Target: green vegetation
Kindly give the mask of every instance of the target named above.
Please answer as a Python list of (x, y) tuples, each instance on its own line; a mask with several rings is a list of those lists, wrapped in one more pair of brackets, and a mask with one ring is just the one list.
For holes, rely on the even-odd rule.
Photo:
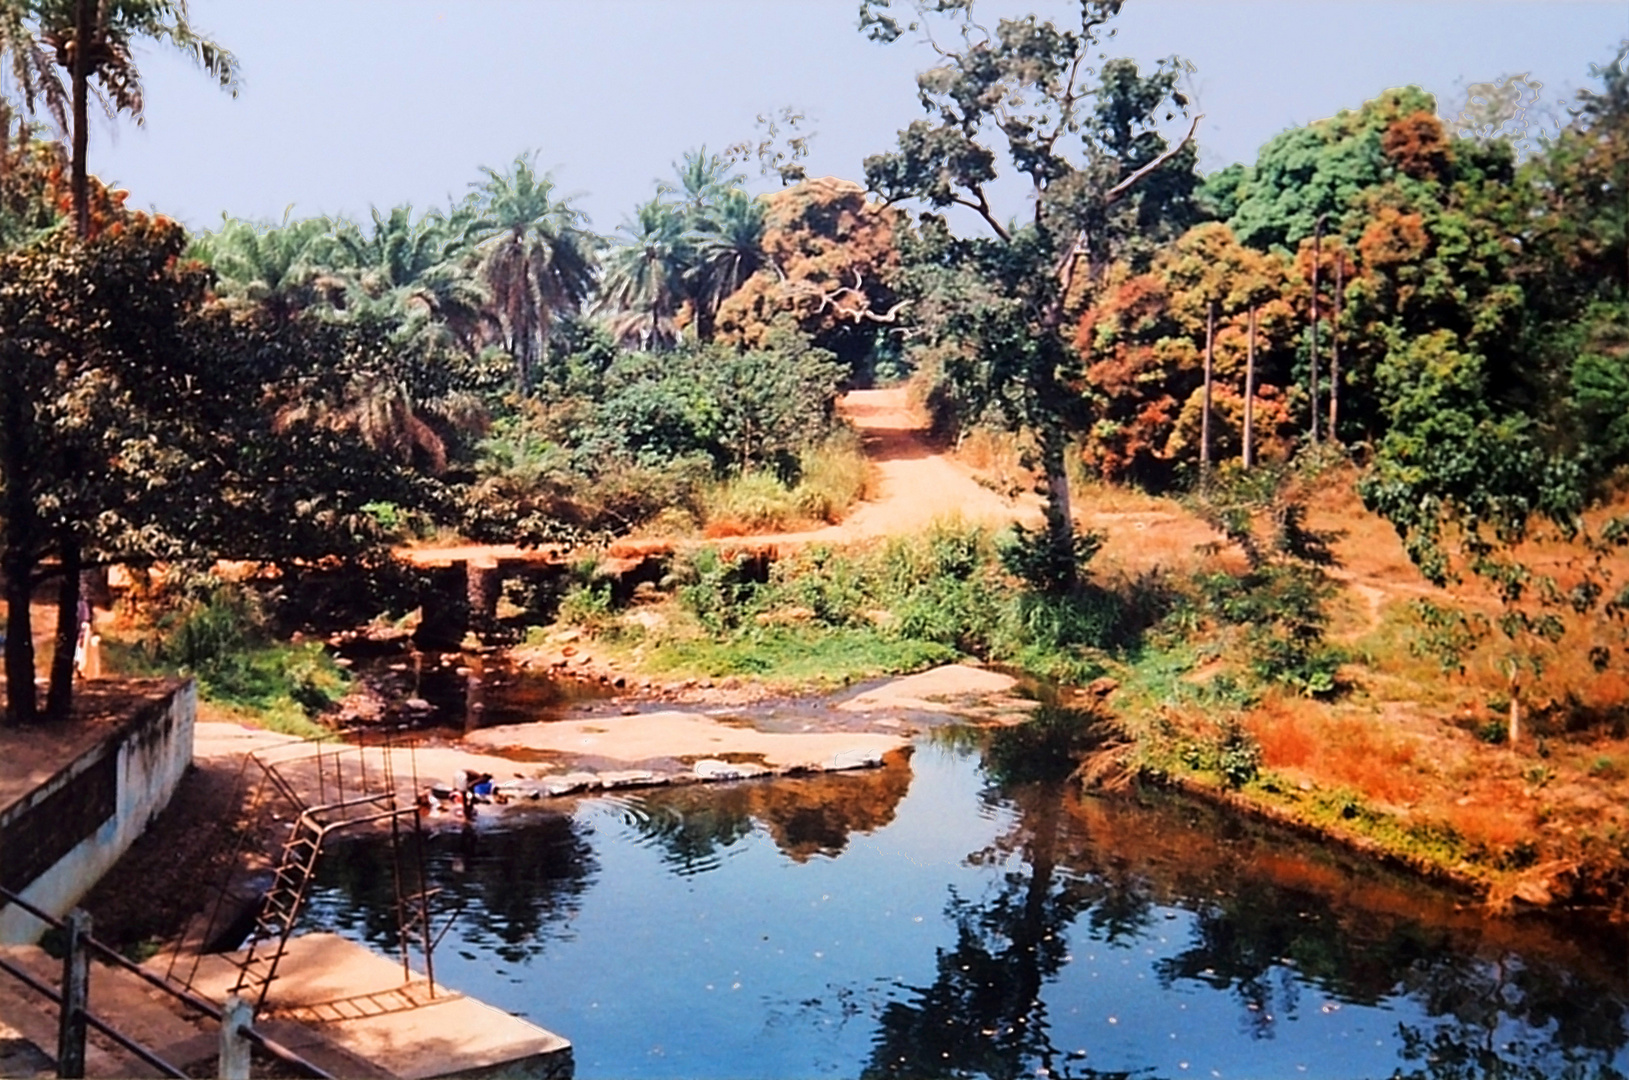
[[(967, 656), (1108, 694), (1145, 770), (1197, 777), (1442, 858), (1526, 859), (1509, 823), (1422, 824), (1391, 812), (1412, 794), (1374, 754), (1410, 752), (1377, 717), (1451, 719), (1517, 787), (1554, 793), (1575, 773), (1609, 786), (1625, 773), (1617, 749), (1579, 765), (1579, 738), (1622, 732), (1629, 716), (1629, 519), (1621, 511), (1629, 458), (1629, 49), (1597, 68), (1554, 139), (1522, 155), (1490, 125), (1459, 138), (1420, 88), (1406, 86), (1271, 139), (1254, 162), (1203, 175), (1182, 60), (1146, 67), (1109, 55), (1120, 0), (1085, 0), (1070, 21), (977, 18), (970, 0), (864, 0), (860, 27), (879, 43), (937, 26), (937, 65), (918, 83), (923, 112), (852, 181), (800, 179), (808, 137), (785, 111), (759, 144), (688, 152), (612, 235), (601, 235), (528, 150), (500, 168), (473, 165), (467, 194), (442, 206), (373, 208), (365, 219), (230, 220), (194, 236), (87, 174), (86, 93), (97, 86), (115, 111), (141, 115), (133, 48), (146, 39), (177, 44), (228, 90), (238, 65), (167, 0), (0, 0), (6, 94), (0, 110), (0, 562), (6, 582), (8, 722), (67, 711), (81, 573), (247, 561), (289, 599), (340, 562), (359, 581), (382, 581), (388, 546), (421, 537), (528, 544), (650, 535), (696, 544), (675, 558), (659, 615), (629, 619), (622, 588), (584, 564), (561, 590), (529, 583), (516, 609), (556, 618), (633, 651), (652, 669), (836, 684)], [(836, 411), (840, 393), (885, 373), (914, 379), (942, 435), (1012, 447), (1008, 494), (1037, 477), (1046, 526), (993, 533), (949, 522), (918, 536), (758, 559), (695, 540), (835, 524), (867, 490), (866, 456)], [(314, 646), (278, 644), (250, 590), (182, 583), (145, 597), (123, 659), (131, 669), (194, 671), (210, 698), (297, 726), (311, 722), (344, 687), (343, 674)], [(1432, 593), (1371, 610), (1373, 626), (1352, 631), (1330, 537), (1313, 528), (1321, 476), (1336, 474), (1393, 527)], [(1069, 479), (1181, 497), (1217, 537), (1207, 550), (1103, 566), (1108, 535), (1075, 529)], [(48, 698), (37, 703), (30, 602), (50, 589), (59, 607)], [(989, 205), (992, 184), (1025, 180), (1033, 202), (1006, 220)], [(755, 197), (738, 166), (754, 156), (791, 184)], [(1293, 770), (1312, 759), (1338, 780), (1302, 793)], [(1083, 754), (1065, 721), (1029, 734)], [(28, 125), (38, 108), (64, 142)], [(1331, 733), (1359, 714), (1344, 750)], [(281, 630), (332, 615), (305, 609)]]
[(197, 678), (201, 697), (270, 729), (309, 738), (328, 733), (315, 719), (342, 697), (350, 681), (320, 642), (285, 643), (275, 640), (265, 612), (253, 592), (206, 575), (193, 577), (174, 572), (164, 585), (144, 592), (135, 631), (117, 635), (107, 642), (109, 666), (139, 674), (191, 675)]

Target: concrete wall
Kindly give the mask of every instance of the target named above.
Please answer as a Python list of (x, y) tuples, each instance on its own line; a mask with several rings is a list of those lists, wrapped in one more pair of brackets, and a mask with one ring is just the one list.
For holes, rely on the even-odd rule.
[[(139, 703), (130, 719), (25, 798), (8, 808), (0, 822), (0, 851), (6, 852), (9, 871), (32, 879), (5, 883), (26, 900), (60, 918), (84, 896), (166, 806), (191, 761), (196, 704), (196, 686), (190, 679), (166, 695)], [(0, 943), (33, 943), (44, 932), (44, 924), (11, 905), (0, 909)], [(32, 852), (36, 866), (23, 863)]]

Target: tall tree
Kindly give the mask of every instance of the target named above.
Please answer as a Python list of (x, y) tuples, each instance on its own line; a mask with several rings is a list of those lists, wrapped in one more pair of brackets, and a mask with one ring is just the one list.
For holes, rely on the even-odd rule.
[(223, 297), (259, 308), (275, 322), (288, 322), (312, 306), (324, 302), (329, 291), (340, 284), (330, 271), (334, 253), (332, 223), (328, 218), (290, 219), (286, 212), (281, 224), (274, 225), (224, 217), (219, 230), (194, 236), (187, 253), (211, 265), (217, 276), (217, 290)]
[[(918, 293), (931, 336), (960, 348), (953, 375), (976, 411), (996, 413), (1035, 436), (1048, 489), (1046, 543), (1060, 571), (1053, 580), (1072, 586), (1075, 544), (1065, 463), (1071, 428), (1081, 423), (1077, 363), (1063, 332), (1067, 302), (1129, 244), (1155, 242), (1190, 218), (1196, 118), (1173, 145), (1159, 129), (1188, 103), (1176, 86), (1184, 68), (1172, 58), (1145, 76), (1129, 59), (1096, 60), (1122, 0), (1084, 0), (1077, 25), (1064, 29), (1034, 16), (1000, 20), (992, 33), (975, 20), (972, 1), (911, 3), (915, 21), (895, 19), (889, 0), (864, 0), (860, 25), (874, 40), (890, 42), (915, 29), (930, 34), (939, 64), (918, 76), (919, 94), (928, 116), (900, 132), (897, 150), (866, 159), (867, 183), (887, 201), (918, 200), (934, 210), (962, 206), (981, 218), (989, 236), (979, 240), (957, 240), (941, 218), (923, 225), (932, 239), (919, 262)], [(1030, 188), (1031, 208), (1025, 221), (1002, 222), (990, 203), (989, 186), (997, 177), (997, 146)], [(934, 24), (948, 19), (954, 42), (935, 37)], [(946, 274), (961, 275), (962, 283), (945, 292)]]
[(665, 348), (677, 342), (679, 309), (686, 302), (687, 276), (693, 263), (691, 241), (685, 215), (679, 206), (656, 199), (638, 206), (635, 216), (618, 227), (624, 238), (608, 253), (600, 303), (610, 317), (610, 331), (617, 341), (645, 350)]
[[(142, 88), (132, 49), (134, 42), (143, 39), (166, 41), (189, 54), (227, 90), (236, 93), (237, 68), (233, 55), (191, 28), (184, 0), (35, 0), (29, 6), (39, 41), (53, 48), (56, 64), (68, 74), (71, 90), (71, 195), (75, 230), (82, 242), (92, 235), (93, 211), (88, 169), (88, 103), (93, 81), (111, 112), (126, 112), (140, 124), (144, 119)], [(80, 533), (74, 522), (62, 521), (55, 536), (61, 576), (56, 642), (46, 711), (53, 716), (65, 716), (71, 702), (74, 648), (78, 635)], [(22, 76), (28, 97), (28, 77), (44, 80), (47, 104), (60, 96), (49, 84), (55, 77), (41, 71), (25, 48), (28, 64)], [(16, 706), (16, 718), (33, 714), (33, 703)], [(32, 679), (25, 687), (14, 686), (11, 695), (32, 695)], [(15, 35), (27, 24), (13, 18), (9, 30)], [(21, 53), (13, 47), (13, 62)]]
[[(42, 105), (59, 132), (66, 134), (69, 130), (67, 93), (54, 69), (54, 60), (29, 19), (30, 6), (27, 0), (4, 0), (0, 5), (0, 63), (21, 98), (24, 116), (33, 116)], [(0, 107), (5, 108), (9, 124), (10, 107), (0, 100)]]
[(579, 310), (595, 285), (597, 240), (587, 229), (587, 215), (571, 205), (572, 197), (558, 198), (552, 175), (536, 171), (534, 154), (521, 153), (505, 172), (483, 167), (487, 180), (474, 190), (468, 204), (474, 214), (468, 236), (483, 252), (483, 268), (506, 347), (514, 359), (517, 391), (527, 394), (558, 316)]
[(694, 263), (691, 270), (698, 338), (704, 341), (711, 339), (719, 310), (727, 299), (736, 293), (765, 263), (764, 246), (768, 206), (765, 200), (752, 197), (738, 189), (728, 189), (716, 200), (709, 215), (694, 234)]
[(111, 111), (127, 113), (140, 125), (145, 119), (140, 73), (134, 61), (133, 44), (142, 39), (166, 42), (190, 56), (225, 90), (237, 94), (238, 66), (232, 54), (191, 27), (186, 0), (35, 0), (41, 39), (54, 48), (58, 65), (69, 74), (72, 106), (72, 190), (76, 228), (83, 237), (90, 228), (87, 179), (88, 103), (93, 81)]

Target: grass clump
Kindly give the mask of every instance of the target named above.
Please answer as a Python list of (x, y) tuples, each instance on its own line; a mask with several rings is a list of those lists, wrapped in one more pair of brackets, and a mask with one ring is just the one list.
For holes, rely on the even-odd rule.
[(857, 435), (842, 429), (822, 443), (806, 449), (783, 470), (761, 468), (740, 472), (706, 490), (700, 504), (707, 534), (716, 537), (784, 531), (837, 522), (866, 494), (871, 481), (871, 465), (863, 454)]
[(953, 649), (930, 642), (896, 637), (871, 627), (830, 628), (765, 626), (722, 640), (695, 638), (665, 642), (647, 655), (647, 663), (655, 671), (694, 673), (711, 677), (750, 676), (793, 685), (841, 686), (865, 679), (899, 674), (954, 660), (958, 655)]

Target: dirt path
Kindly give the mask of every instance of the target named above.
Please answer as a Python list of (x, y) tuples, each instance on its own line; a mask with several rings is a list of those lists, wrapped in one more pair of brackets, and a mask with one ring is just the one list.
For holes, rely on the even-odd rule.
[(911, 407), (905, 388), (852, 391), (839, 403), (839, 412), (859, 430), (878, 474), (876, 497), (859, 505), (842, 523), (801, 535), (815, 541), (840, 541), (916, 533), (938, 519), (959, 516), (970, 523), (1003, 524), (1016, 520), (1038, 524), (1043, 507), (1038, 496), (1027, 494), (1011, 500), (980, 484), (973, 472), (930, 446), (926, 439), (927, 418)]

